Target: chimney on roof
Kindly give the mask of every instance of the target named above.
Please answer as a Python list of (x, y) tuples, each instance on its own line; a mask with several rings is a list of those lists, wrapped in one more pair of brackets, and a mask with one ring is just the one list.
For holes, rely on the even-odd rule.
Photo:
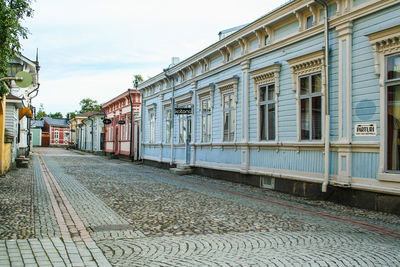
[(179, 57), (172, 57), (171, 61), (171, 65), (173, 66), (178, 64), (180, 60)]

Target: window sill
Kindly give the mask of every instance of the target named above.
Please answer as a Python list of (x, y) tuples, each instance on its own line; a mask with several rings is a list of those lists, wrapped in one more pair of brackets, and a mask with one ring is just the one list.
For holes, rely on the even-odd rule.
[(400, 173), (378, 173), (377, 175), (377, 179), (380, 181), (395, 182), (399, 182), (400, 184)]

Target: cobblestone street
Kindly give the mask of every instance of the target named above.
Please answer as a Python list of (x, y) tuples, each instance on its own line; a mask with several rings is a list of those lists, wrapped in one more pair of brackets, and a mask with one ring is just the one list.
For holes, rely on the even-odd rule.
[(37, 148), (31, 159), (30, 168), (13, 170), (4, 178), (0, 178), (0, 266), (236, 266), (400, 266), (400, 216), (358, 209), (321, 201), (314, 201), (248, 186), (194, 175), (178, 176), (157, 168), (56, 148)]

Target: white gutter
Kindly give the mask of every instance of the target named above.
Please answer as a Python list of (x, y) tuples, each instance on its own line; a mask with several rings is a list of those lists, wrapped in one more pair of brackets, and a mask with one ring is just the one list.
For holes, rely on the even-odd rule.
[(325, 141), (324, 154), (324, 178), (322, 186), (322, 192), (326, 192), (329, 181), (330, 154), (330, 124), (329, 101), (329, 35), (328, 12), (328, 6), (324, 0), (314, 0), (318, 3), (324, 6), (324, 14), (325, 14), (324, 18), (325, 32), (324, 30), (325, 38), (325, 96), (325, 130), (324, 137)]

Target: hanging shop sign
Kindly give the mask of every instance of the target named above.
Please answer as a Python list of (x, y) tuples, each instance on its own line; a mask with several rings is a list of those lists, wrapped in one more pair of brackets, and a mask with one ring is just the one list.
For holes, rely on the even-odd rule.
[(118, 123), (119, 124), (121, 125), (125, 124), (125, 121), (123, 120), (119, 120)]
[(192, 114), (192, 108), (188, 107), (176, 107), (175, 110), (175, 115), (188, 115)]
[(356, 124), (355, 127), (355, 136), (377, 136), (377, 125), (372, 123), (368, 124)]
[(111, 124), (112, 121), (109, 119), (103, 119), (103, 123), (106, 124)]

